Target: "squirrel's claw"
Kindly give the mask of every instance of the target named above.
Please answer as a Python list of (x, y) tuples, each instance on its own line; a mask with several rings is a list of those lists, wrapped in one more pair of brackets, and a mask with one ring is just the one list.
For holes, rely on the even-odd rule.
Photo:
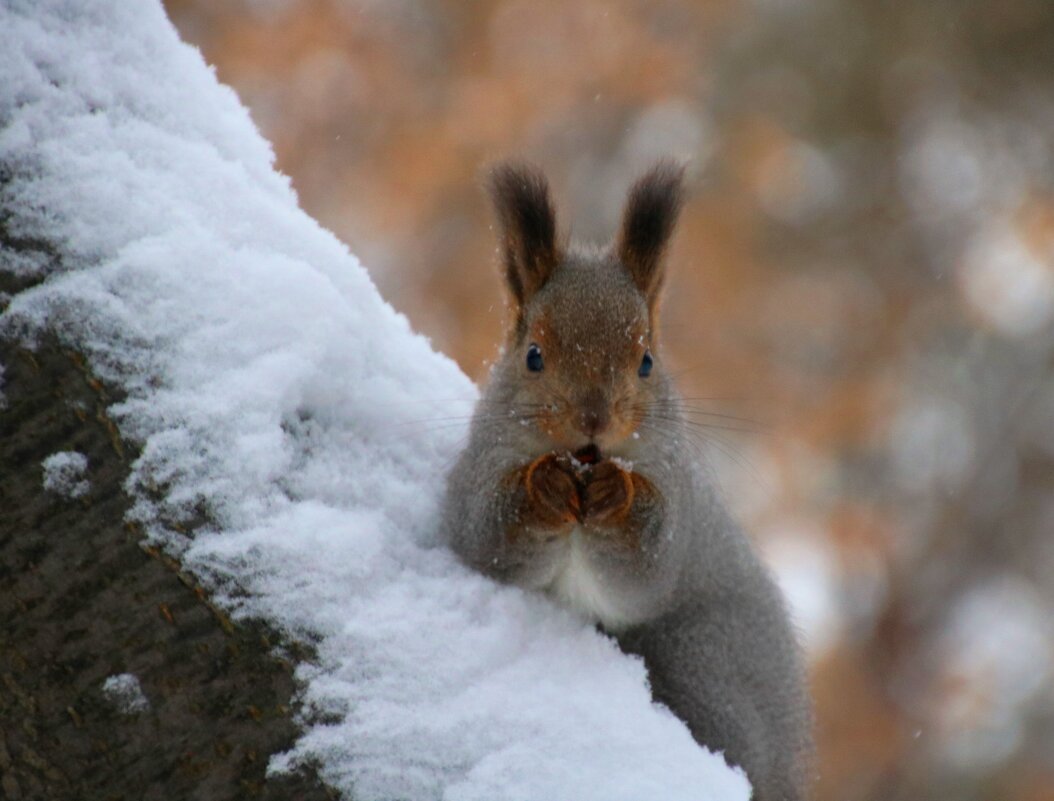
[(583, 520), (604, 525), (618, 524), (624, 521), (628, 515), (633, 503), (635, 492), (634, 484), (630, 474), (611, 461), (604, 461), (592, 467), (582, 490)]
[(533, 507), (543, 523), (551, 525), (559, 525), (574, 522), (580, 519), (581, 503), (577, 481), (569, 460), (550, 452), (535, 460), (528, 466), (524, 479), (525, 487)]

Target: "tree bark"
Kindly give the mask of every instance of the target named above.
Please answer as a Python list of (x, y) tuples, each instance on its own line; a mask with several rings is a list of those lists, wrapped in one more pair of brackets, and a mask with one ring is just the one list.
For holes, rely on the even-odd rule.
[[(274, 655), (279, 639), (259, 623), (232, 624), (176, 562), (142, 543), (140, 532), (123, 520), (129, 501), (122, 488), (137, 449), (122, 439), (105, 411), (119, 396), (92, 376), (80, 356), (52, 338), (30, 350), (13, 341), (0, 341), (4, 404), (0, 412), (0, 799), (130, 799), (323, 799), (337, 797), (310, 771), (271, 779), (265, 776), (269, 755), (290, 747), (298, 730), (291, 716), (295, 686), (291, 661)], [(71, 500), (43, 488), (41, 461), (55, 452), (72, 450), (87, 455), (90, 491)], [(108, 676), (134, 673), (150, 705), (140, 712), (123, 712), (101, 689)], [(0, 259), (0, 300), (27, 287), (6, 271)], [(35, 246), (6, 237), (0, 220), (0, 254)], [(295, 643), (280, 643), (293, 660), (306, 656)]]

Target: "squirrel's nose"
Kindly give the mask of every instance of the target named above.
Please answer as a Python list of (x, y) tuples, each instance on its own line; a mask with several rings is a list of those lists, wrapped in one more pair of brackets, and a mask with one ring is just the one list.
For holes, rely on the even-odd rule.
[(603, 394), (600, 390), (590, 390), (581, 402), (580, 429), (583, 433), (592, 438), (602, 433), (606, 430), (610, 423), (610, 413), (607, 401)]

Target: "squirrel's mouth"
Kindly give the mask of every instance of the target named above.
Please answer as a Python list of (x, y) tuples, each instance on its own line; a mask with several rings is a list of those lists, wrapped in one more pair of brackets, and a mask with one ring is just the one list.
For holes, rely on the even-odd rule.
[(574, 452), (573, 456), (579, 462), (583, 464), (593, 464), (601, 461), (601, 456), (599, 448), (596, 444), (591, 443)]

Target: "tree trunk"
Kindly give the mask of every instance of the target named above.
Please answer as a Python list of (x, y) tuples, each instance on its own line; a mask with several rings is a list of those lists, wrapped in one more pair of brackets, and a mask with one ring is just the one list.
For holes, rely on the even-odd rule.
[[(140, 543), (140, 533), (123, 520), (129, 501), (122, 488), (135, 453), (106, 416), (106, 408), (119, 398), (90, 374), (81, 358), (51, 338), (31, 351), (12, 341), (0, 341), (3, 404), (0, 421), (0, 799), (166, 799), (320, 799), (336, 797), (311, 774), (266, 778), (268, 756), (291, 745), (297, 728), (290, 717), (294, 687), (291, 662), (275, 656), (276, 637), (261, 624), (232, 624), (173, 560)], [(68, 498), (44, 489), (42, 460), (59, 451), (77, 451), (87, 456), (90, 489), (79, 498)], [(136, 712), (102, 688), (106, 678), (127, 672), (137, 677), (149, 706)], [(0, 267), (0, 299), (25, 288)], [(33, 244), (13, 241), (0, 230), (3, 250), (30, 248)], [(283, 644), (298, 657), (296, 644)]]

